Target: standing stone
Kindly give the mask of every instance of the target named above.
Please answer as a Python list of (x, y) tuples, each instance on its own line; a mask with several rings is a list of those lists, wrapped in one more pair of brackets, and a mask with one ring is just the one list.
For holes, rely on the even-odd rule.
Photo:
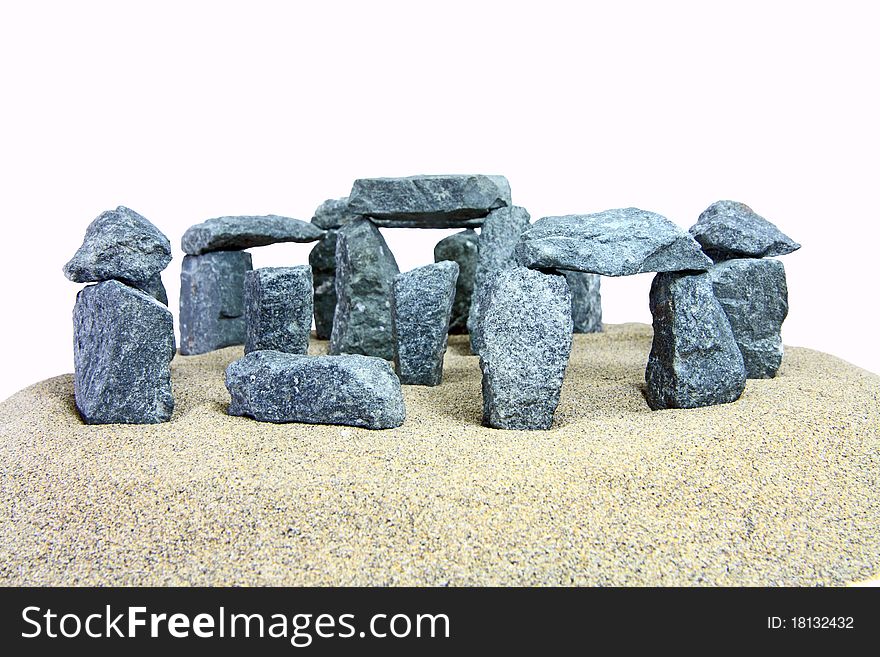
[(500, 271), (493, 286), (484, 290), (482, 325), (483, 344), (479, 354), (482, 372), (483, 420), (487, 426), (503, 429), (550, 429), (560, 396), (562, 383), (570, 352), (572, 337), (571, 293), (564, 277), (521, 268)]
[(246, 335), (246, 324), (244, 314), (244, 280), (246, 272), (252, 269), (251, 255), (243, 251), (218, 251), (196, 256), (184, 256), (181, 273), (180, 308), (181, 354), (186, 355), (200, 354), (224, 347), (244, 344)]
[(386, 360), (358, 355), (336, 356), (311, 356), (288, 354), (275, 351), (254, 351), (228, 366), (226, 373), (226, 386), (231, 396), (229, 415), (249, 416), (259, 421), (280, 423), (293, 422), (316, 424), (347, 425), (372, 429), (386, 429), (400, 426), (405, 420), (405, 409), (400, 383)]
[(511, 205), (509, 182), (502, 176), (470, 175), (422, 175), (404, 178), (385, 178), (359, 179), (354, 182), (349, 198), (349, 212), (367, 216), (377, 225), (384, 227), (436, 228), (476, 227), (482, 225), (484, 217), (497, 208)]
[(360, 216), (349, 211), (349, 200), (347, 196), (339, 199), (329, 199), (325, 201), (316, 209), (311, 222), (320, 228), (327, 230), (336, 229)]
[(73, 313), (74, 331), (74, 391), (76, 406), (83, 420), (89, 424), (123, 423), (132, 424), (148, 424), (164, 422), (170, 419), (174, 405), (171, 387), (170, 363), (175, 353), (175, 346), (172, 315), (167, 308), (143, 292), (120, 282), (111, 280), (86, 287), (78, 293)]
[(799, 249), (800, 245), (782, 232), (772, 223), (756, 213), (747, 205), (739, 202), (724, 200), (712, 204), (701, 214), (696, 224), (690, 228), (690, 232), (706, 253), (716, 262), (733, 258), (755, 258), (779, 256), (787, 254)]
[(782, 262), (772, 259), (736, 259), (722, 262), (713, 266), (709, 271), (715, 296), (726, 314), (744, 361), (747, 378), (773, 378), (779, 369), (783, 356), (783, 346), (780, 331), (788, 312), (788, 297), (785, 271)]
[(291, 267), (275, 268), (262, 268), (246, 272), (244, 285), (246, 330), (245, 353), (260, 350), (270, 350), (298, 354), (306, 354), (308, 349), (313, 310), (312, 272), (308, 265)]
[(423, 266), (397, 276), (393, 282), (392, 309), (395, 371), (403, 384), (436, 386), (441, 383), (444, 357), (446, 351), (449, 325), (459, 270), (457, 262), (442, 261), (429, 265)]
[(600, 289), (601, 276), (596, 274), (568, 271), (562, 272), (569, 286), (572, 297), (572, 308), (573, 330), (576, 333), (602, 332), (602, 313)]
[(740, 397), (744, 389), (746, 376), (743, 360), (726, 316), (714, 294), (709, 274), (670, 272), (655, 275), (650, 294), (650, 307), (653, 317), (654, 339), (646, 370), (647, 400), (651, 409), (690, 408), (733, 402)]
[(394, 257), (377, 227), (370, 220), (359, 218), (343, 226), (338, 232), (336, 251), (336, 285), (337, 301), (330, 343), (330, 354), (360, 354), (379, 357), (390, 361), (393, 357), (393, 343), (391, 321), (391, 293), (394, 277), (400, 272)]
[(467, 333), (467, 322), (471, 304), (478, 256), (479, 237), (474, 230), (470, 229), (445, 238), (436, 244), (434, 251), (435, 262), (447, 261), (453, 261), (458, 264), (459, 270), (449, 329), (449, 334), (462, 334)]
[(474, 280), (474, 290), (467, 322), (473, 353), (478, 354), (481, 343), (481, 313), (480, 300), (485, 297), (483, 293), (494, 281), (498, 274), (502, 271), (516, 266), (514, 249), (525, 229), (529, 226), (530, 215), (524, 208), (515, 206), (494, 210), (486, 219), (481, 229), (478, 246), (478, 260)]
[(182, 236), (181, 247), (185, 254), (199, 255), (209, 252), (229, 250), (239, 250), (254, 247), (289, 242), (306, 243), (320, 240), (324, 232), (314, 224), (297, 219), (275, 215), (263, 216), (228, 216), (213, 218), (191, 227)]
[(336, 287), (336, 254), (337, 234), (336, 230), (327, 230), (323, 239), (317, 243), (310, 253), (309, 260), (313, 276), (314, 317), (317, 337), (322, 340), (329, 340), (332, 332), (334, 314), (337, 302)]

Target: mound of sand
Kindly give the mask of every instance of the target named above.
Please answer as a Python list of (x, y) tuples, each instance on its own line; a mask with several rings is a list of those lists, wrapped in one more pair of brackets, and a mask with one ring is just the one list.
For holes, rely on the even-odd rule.
[[(21, 391), (0, 406), (0, 582), (7, 584), (244, 585), (464, 585), (622, 584), (643, 585), (839, 584), (872, 576), (880, 567), (880, 378), (831, 356), (806, 349), (788, 348), (778, 379), (749, 382), (740, 402), (705, 409), (649, 411), (642, 393), (644, 368), (651, 341), (651, 327), (633, 324), (607, 327), (605, 334), (576, 335), (554, 429), (547, 432), (498, 431), (481, 427), (480, 367), (461, 336), (451, 338), (444, 383), (438, 388), (404, 387), (408, 418), (403, 428), (379, 432), (335, 426), (273, 425), (225, 415), (224, 367), (243, 353), (239, 347), (173, 361), (173, 382), (177, 404), (172, 423), (149, 426), (85, 426), (73, 408), (72, 375), (59, 376)], [(326, 351), (326, 343), (314, 342), (313, 353)]]

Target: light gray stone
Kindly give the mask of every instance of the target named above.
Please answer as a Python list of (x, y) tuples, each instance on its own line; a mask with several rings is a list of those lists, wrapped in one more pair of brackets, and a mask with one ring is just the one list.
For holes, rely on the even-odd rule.
[(316, 244), (310, 253), (309, 260), (313, 275), (314, 316), (317, 337), (322, 340), (329, 340), (332, 332), (334, 314), (337, 302), (336, 287), (336, 254), (337, 234), (336, 230), (328, 230), (323, 239)]
[(534, 269), (579, 271), (609, 276), (622, 276), (648, 272), (691, 270), (705, 271), (712, 263), (689, 233), (661, 215), (635, 208), (609, 210), (595, 214), (546, 217), (535, 222), (522, 236), (516, 247), (516, 256), (520, 264)]
[(697, 223), (690, 228), (690, 232), (708, 255), (716, 262), (733, 258), (759, 258), (785, 255), (799, 249), (800, 245), (779, 230), (775, 225), (756, 213), (748, 206), (742, 203), (723, 199), (709, 206), (700, 216)]
[(305, 356), (272, 351), (254, 351), (228, 366), (226, 373), (226, 385), (231, 397), (229, 415), (248, 416), (260, 421), (279, 423), (293, 422), (315, 424), (347, 425), (372, 429), (386, 429), (400, 426), (405, 420), (405, 408), (400, 384), (389, 363), (381, 359), (359, 355), (337, 356)]
[(120, 206), (115, 210), (103, 212), (87, 228), (83, 243), (71, 259), (64, 267), (64, 274), (69, 280), (79, 283), (119, 280), (137, 287), (145, 285), (167, 266), (172, 259), (170, 243), (167, 237), (150, 222), (138, 213), (124, 206)]
[(600, 287), (601, 276), (582, 272), (564, 271), (563, 273), (569, 286), (572, 297), (572, 308), (573, 330), (576, 333), (602, 332), (602, 313)]
[(186, 355), (200, 354), (224, 347), (244, 344), (246, 335), (246, 323), (244, 315), (244, 281), (246, 272), (252, 270), (251, 254), (243, 251), (218, 251), (196, 256), (184, 256), (181, 273), (180, 310), (181, 354)]
[(484, 217), (494, 209), (511, 205), (509, 182), (502, 176), (470, 175), (422, 175), (403, 178), (376, 178), (355, 180), (349, 198), (349, 211), (370, 217), (373, 222), (382, 227), (436, 228), (476, 227), (482, 225)]
[(472, 298), (475, 274), (477, 265), (479, 237), (474, 231), (469, 229), (445, 238), (436, 244), (434, 250), (435, 263), (447, 260), (456, 262), (459, 267), (459, 271), (449, 328), (449, 334), (463, 334), (468, 332), (467, 324)]
[(359, 218), (345, 225), (338, 230), (336, 252), (336, 283), (337, 303), (330, 342), (330, 354), (360, 354), (379, 357), (390, 361), (393, 357), (393, 348), (391, 308), (391, 293), (393, 281), (399, 270), (394, 257), (377, 227), (365, 218)]
[(246, 272), (244, 287), (246, 332), (245, 353), (260, 350), (272, 350), (290, 353), (306, 354), (308, 350), (313, 311), (312, 271), (308, 265), (303, 266), (262, 268)]
[(782, 361), (784, 351), (780, 330), (788, 312), (788, 297), (785, 270), (781, 261), (770, 259), (733, 259), (714, 265), (709, 271), (715, 296), (726, 314), (744, 361), (747, 378), (775, 378)]
[(349, 210), (349, 200), (347, 196), (339, 199), (329, 199), (325, 201), (316, 209), (311, 222), (320, 228), (326, 230), (339, 228), (346, 223), (348, 223), (359, 216)]
[(278, 243), (292, 242), (305, 243), (317, 241), (323, 237), (323, 231), (314, 224), (296, 219), (275, 215), (263, 216), (227, 216), (209, 219), (188, 229), (184, 234), (181, 241), (182, 250), (188, 255), (200, 255), (208, 252), (238, 250)]
[(647, 401), (651, 409), (690, 408), (733, 402), (741, 397), (745, 384), (745, 367), (728, 319), (714, 294), (711, 279), (707, 273), (691, 273), (671, 272), (658, 274), (654, 279), (650, 294), (650, 306), (653, 317), (654, 337), (646, 371)]
[(491, 287), (482, 291), (484, 295), (482, 321), (483, 344), (479, 354), (482, 373), (483, 419), (487, 426), (503, 429), (550, 429), (559, 400), (562, 383), (570, 352), (572, 338), (571, 293), (564, 277), (523, 268), (502, 270)]
[(446, 351), (450, 318), (456, 289), (456, 280), (459, 272), (458, 263), (451, 261), (441, 261), (400, 274), (394, 279), (392, 297), (392, 309), (395, 371), (403, 384), (435, 386), (441, 384), (444, 356)]
[(170, 363), (175, 353), (175, 345), (172, 315), (165, 306), (141, 291), (115, 280), (111, 280), (86, 287), (79, 292), (73, 312), (74, 336), (74, 393), (76, 406), (83, 420), (89, 424), (125, 423), (130, 424), (148, 424), (164, 422), (170, 419), (174, 406), (171, 385)]
[(480, 331), (482, 310), (480, 304), (482, 299), (487, 297), (483, 293), (493, 282), (501, 271), (517, 266), (514, 251), (522, 233), (529, 227), (530, 215), (523, 207), (513, 206), (494, 210), (486, 219), (481, 229), (478, 246), (478, 260), (474, 280), (474, 288), (467, 323), (473, 353), (478, 354), (482, 339)]

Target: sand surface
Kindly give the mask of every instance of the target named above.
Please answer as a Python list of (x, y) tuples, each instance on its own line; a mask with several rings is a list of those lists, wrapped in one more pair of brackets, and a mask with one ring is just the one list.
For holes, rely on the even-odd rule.
[[(225, 415), (224, 367), (243, 353), (239, 347), (173, 361), (173, 383), (177, 404), (172, 423), (150, 426), (85, 426), (74, 410), (71, 374), (28, 387), (0, 405), (0, 584), (228, 585), (370, 585), (646, 585), (841, 584), (874, 576), (880, 568), (880, 378), (831, 356), (806, 349), (789, 347), (778, 379), (749, 382), (740, 402), (703, 409), (650, 412), (642, 395), (643, 373), (652, 335), (649, 325), (608, 325), (606, 333), (576, 336), (554, 429), (547, 432), (498, 431), (481, 427), (480, 369), (462, 337), (452, 337), (441, 387), (404, 387), (408, 418), (403, 428), (378, 432), (337, 426), (273, 425)], [(313, 353), (326, 351), (326, 343), (314, 342)]]

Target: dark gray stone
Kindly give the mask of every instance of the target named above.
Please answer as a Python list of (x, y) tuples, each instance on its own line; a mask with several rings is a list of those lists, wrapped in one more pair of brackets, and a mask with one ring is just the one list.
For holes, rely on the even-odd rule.
[(600, 289), (601, 276), (594, 274), (580, 272), (564, 271), (563, 273), (569, 286), (572, 297), (572, 307), (573, 333), (589, 333), (602, 331), (602, 313)]
[(781, 261), (770, 259), (736, 259), (722, 262), (713, 266), (709, 271), (715, 296), (726, 314), (744, 361), (747, 378), (773, 378), (779, 369), (783, 356), (783, 346), (780, 331), (788, 312), (788, 297), (785, 270)]
[(158, 301), (167, 306), (168, 302), (167, 292), (161, 278), (161, 274), (156, 274), (155, 276), (147, 281), (130, 283), (129, 284), (144, 292)]
[(492, 284), (501, 271), (517, 266), (514, 251), (522, 233), (529, 226), (530, 215), (523, 207), (513, 206), (493, 211), (486, 219), (480, 231), (478, 247), (479, 254), (474, 280), (474, 289), (467, 324), (473, 353), (478, 354), (481, 343), (480, 325), (481, 311), (480, 300), (486, 297), (482, 292)]
[(349, 200), (347, 196), (339, 199), (329, 199), (325, 201), (316, 209), (311, 222), (320, 228), (326, 230), (339, 228), (346, 223), (348, 223), (359, 216), (349, 211)]
[(296, 422), (300, 423), (346, 425), (375, 429), (386, 429), (400, 426), (406, 417), (400, 382), (386, 360), (358, 355), (340, 356), (305, 356), (272, 351), (254, 351), (228, 366), (226, 373), (226, 386), (231, 396), (228, 414), (248, 416), (260, 421), (279, 423)]
[(188, 229), (184, 234), (181, 241), (182, 250), (189, 255), (200, 255), (205, 253), (226, 250), (238, 250), (278, 243), (292, 242), (305, 243), (321, 240), (324, 232), (314, 224), (296, 219), (274, 215), (265, 216), (227, 216), (209, 219)]
[(359, 179), (354, 182), (349, 199), (349, 211), (370, 217), (377, 225), (384, 227), (439, 228), (475, 227), (482, 225), (484, 217), (491, 211), (497, 208), (511, 205), (509, 182), (502, 176), (470, 175), (422, 175), (403, 178), (385, 178)]
[(690, 232), (708, 255), (716, 262), (733, 258), (755, 258), (779, 256), (798, 250), (801, 246), (783, 233), (772, 223), (754, 212), (749, 206), (735, 201), (723, 200), (710, 205), (700, 216), (697, 223), (690, 228)]
[(448, 330), (459, 270), (457, 262), (441, 261), (400, 274), (394, 279), (392, 297), (392, 309), (395, 371), (403, 384), (435, 386), (441, 384), (444, 356), (447, 348)]
[(251, 254), (241, 251), (219, 251), (196, 256), (184, 256), (181, 273), (180, 310), (181, 354), (187, 355), (200, 354), (224, 347), (244, 344), (246, 335), (246, 323), (244, 315), (244, 281), (246, 272), (252, 269)]
[(564, 277), (516, 267), (500, 272), (491, 288), (484, 290), (482, 325), (483, 344), (479, 354), (482, 373), (483, 419), (487, 426), (504, 429), (550, 429), (560, 396), (561, 387), (570, 352), (572, 337), (571, 295)]
[(705, 271), (712, 263), (689, 234), (661, 215), (635, 208), (609, 210), (595, 214), (546, 217), (537, 221), (522, 236), (516, 247), (516, 256), (520, 264), (534, 269), (579, 271), (611, 276), (622, 276), (648, 272), (691, 270)]
[(651, 409), (690, 408), (733, 402), (741, 396), (745, 385), (745, 368), (729, 322), (714, 294), (710, 277), (706, 272), (700, 274), (672, 272), (658, 274), (653, 281), (650, 294), (650, 306), (653, 317), (654, 339), (646, 370), (647, 400)]
[(377, 227), (365, 218), (359, 218), (345, 225), (338, 230), (336, 253), (336, 283), (337, 303), (330, 343), (330, 354), (360, 354), (379, 357), (390, 361), (393, 357), (393, 348), (391, 308), (391, 294), (394, 277), (400, 272), (394, 257)]
[(72, 258), (62, 269), (69, 280), (79, 283), (119, 280), (139, 287), (165, 269), (172, 259), (170, 243), (167, 237), (145, 218), (129, 208), (120, 205), (116, 210), (103, 212), (87, 228), (83, 243)]
[(336, 277), (336, 254), (337, 234), (336, 230), (328, 230), (322, 240), (317, 243), (310, 253), (309, 260), (313, 275), (314, 319), (315, 317), (316, 336), (322, 340), (329, 340), (332, 332), (333, 321), (337, 300), (335, 283)]
[(246, 273), (244, 286), (246, 330), (245, 353), (260, 350), (272, 350), (297, 354), (306, 354), (308, 349), (313, 311), (312, 269), (306, 265), (290, 267), (260, 268)]
[(89, 424), (125, 423), (130, 424), (148, 424), (164, 422), (170, 419), (174, 406), (171, 385), (170, 363), (175, 353), (175, 345), (172, 314), (165, 306), (141, 291), (117, 281), (111, 280), (86, 287), (79, 292), (73, 312), (74, 334), (74, 391), (76, 406), (83, 420)]
[(477, 265), (479, 236), (473, 231), (469, 229), (445, 238), (436, 244), (434, 250), (435, 262), (448, 261), (453, 261), (458, 264), (459, 270), (449, 328), (449, 334), (463, 334), (468, 332), (467, 324), (472, 298), (475, 274)]

